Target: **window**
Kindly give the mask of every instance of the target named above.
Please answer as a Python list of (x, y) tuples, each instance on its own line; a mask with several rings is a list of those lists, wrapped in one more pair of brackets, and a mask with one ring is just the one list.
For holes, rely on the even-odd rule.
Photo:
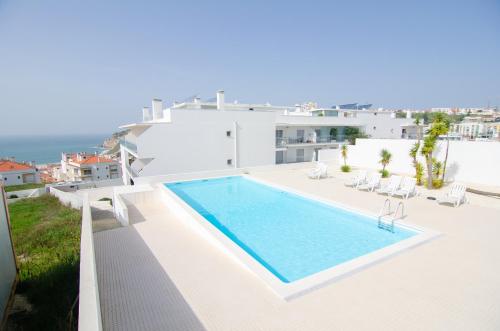
[(376, 126), (375, 127), (374, 125), (373, 130), (376, 130)]
[(9, 179), (6, 177), (3, 179), (6, 181)]
[(303, 162), (304, 160), (304, 149), (297, 149), (296, 154), (296, 161), (299, 162)]
[(377, 116), (377, 112), (375, 112), (374, 115)]
[(393, 133), (394, 133), (394, 129), (391, 129), (390, 132)]
[(303, 129), (299, 129), (298, 131), (297, 129), (297, 143), (303, 143), (304, 141), (304, 137), (305, 131)]
[(16, 177), (19, 179), (21, 179), (21, 177), (19, 176)]
[(280, 164), (284, 163), (284, 152), (282, 151), (276, 151), (276, 164)]
[(228, 159), (227, 161), (227, 165), (232, 165), (232, 159)]
[(227, 137), (231, 137), (231, 131), (226, 131), (226, 135)]

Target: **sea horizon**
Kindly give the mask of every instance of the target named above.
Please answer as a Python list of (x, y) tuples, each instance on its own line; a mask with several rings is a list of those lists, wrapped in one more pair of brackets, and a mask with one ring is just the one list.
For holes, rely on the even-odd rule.
[(23, 134), (17, 135), (0, 135), (0, 158), (8, 158), (13, 157), (20, 162), (30, 162), (34, 161), (37, 165), (53, 163), (59, 163), (61, 159), (61, 153), (66, 152), (68, 153), (81, 152), (93, 153), (103, 151), (102, 144), (105, 139), (111, 136), (111, 134), (37, 134), (30, 135)]

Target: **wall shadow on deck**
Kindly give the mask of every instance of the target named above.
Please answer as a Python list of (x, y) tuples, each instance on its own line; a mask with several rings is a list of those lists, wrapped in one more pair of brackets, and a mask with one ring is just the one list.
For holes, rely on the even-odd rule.
[(104, 330), (206, 330), (202, 324), (168, 275), (164, 270), (134, 227), (130, 226), (101, 232), (94, 234), (95, 251), (102, 319)]

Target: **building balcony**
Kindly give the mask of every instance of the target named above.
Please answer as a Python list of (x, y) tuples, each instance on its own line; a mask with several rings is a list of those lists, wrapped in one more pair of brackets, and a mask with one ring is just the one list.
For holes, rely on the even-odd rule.
[(319, 136), (314, 138), (298, 138), (296, 137), (276, 138), (276, 147), (281, 148), (297, 145), (299, 146), (304, 145), (317, 145), (332, 144), (337, 143), (335, 136)]
[(130, 141), (123, 139), (121, 139), (120, 142), (120, 144), (135, 154), (137, 154), (137, 145), (134, 143)]

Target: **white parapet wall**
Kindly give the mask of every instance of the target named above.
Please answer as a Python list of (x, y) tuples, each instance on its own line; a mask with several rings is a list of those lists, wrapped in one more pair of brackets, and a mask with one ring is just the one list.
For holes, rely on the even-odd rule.
[(45, 194), (47, 189), (43, 188), (36, 188), (34, 189), (23, 190), (15, 191), (11, 191), (7, 193), (8, 197), (16, 195), (19, 198), (26, 198), (37, 197)]
[[(138, 202), (133, 199), (143, 198), (146, 197), (146, 199), (152, 197), (143, 194), (149, 193), (153, 191), (153, 186), (146, 184), (142, 185), (125, 186), (115, 187), (113, 191), (113, 206), (114, 216), (122, 226), (128, 226), (129, 224), (128, 209), (127, 202)], [(134, 197), (135, 194), (138, 197)]]
[(88, 197), (84, 196), (82, 202), (82, 224), (81, 233), (80, 266), (79, 310), (78, 330), (83, 331), (98, 331), (102, 330), (102, 324), (100, 306), (98, 285), (93, 238), (92, 223), (92, 217)]
[(53, 195), (59, 199), (61, 203), (62, 203), (75, 209), (79, 209), (82, 208), (83, 202), (82, 197), (74, 193), (70, 192), (65, 192), (60, 190), (55, 187), (49, 187), (49, 192), (52, 196)]
[(9, 220), (8, 208), (6, 202), (4, 190), (0, 184), (0, 329), (2, 329), (6, 316), (6, 312), (13, 297), (17, 278), (17, 269), (13, 246), (11, 239), (11, 235)]
[[(450, 141), (446, 173), (446, 180), (489, 186), (500, 186), (500, 175), (498, 169), (500, 162), (500, 143), (496, 142), (480, 142), (458, 141)], [(380, 158), (379, 154), (382, 149), (387, 149), (392, 155), (392, 159), (387, 168), (392, 172), (403, 174), (414, 175), (414, 170), (409, 152), (416, 140), (396, 139), (356, 139), (356, 145), (348, 146), (348, 156), (347, 163), (352, 166), (356, 167), (372, 169), (381, 169)], [(446, 149), (446, 141), (438, 141), (434, 156), (440, 161), (444, 161)], [(419, 161), (425, 164), (424, 158), (419, 154)], [(344, 162), (340, 158), (338, 162)]]

